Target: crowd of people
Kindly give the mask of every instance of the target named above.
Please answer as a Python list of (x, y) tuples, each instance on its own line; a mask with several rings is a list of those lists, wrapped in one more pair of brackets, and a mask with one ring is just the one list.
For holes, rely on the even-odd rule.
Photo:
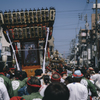
[(0, 100), (100, 100), (100, 91), (100, 78), (99, 69), (90, 67), (88, 68), (84, 67), (66, 66), (62, 66), (58, 68), (47, 66), (46, 69), (45, 73), (43, 73), (42, 69), (36, 69), (35, 71), (35, 75), (30, 77), (27, 77), (27, 73), (24, 71), (18, 71), (14, 68), (5, 69), (3, 64), (1, 65), (0, 66)]

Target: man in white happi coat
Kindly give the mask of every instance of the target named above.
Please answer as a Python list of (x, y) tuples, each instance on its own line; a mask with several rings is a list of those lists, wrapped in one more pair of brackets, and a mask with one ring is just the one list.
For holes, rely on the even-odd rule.
[(0, 100), (10, 100), (10, 98), (5, 85), (1, 82), (0, 83)]
[(93, 76), (89, 77), (96, 83), (98, 81), (100, 81), (100, 77), (99, 70), (98, 68), (94, 68), (95, 73), (91, 75)]
[(76, 70), (73, 75), (73, 78), (74, 82), (72, 83), (70, 83), (66, 86), (69, 88), (70, 92), (70, 96), (69, 100), (87, 100), (88, 96), (88, 91), (86, 87), (80, 83), (80, 81), (83, 76), (83, 75), (80, 70)]

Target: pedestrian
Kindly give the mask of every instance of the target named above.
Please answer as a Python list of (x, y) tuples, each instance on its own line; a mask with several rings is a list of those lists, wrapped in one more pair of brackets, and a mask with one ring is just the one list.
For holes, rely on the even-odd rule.
[(37, 99), (42, 100), (42, 97), (39, 92), (40, 86), (41, 88), (41, 83), (39, 79), (38, 78), (34, 76), (34, 77), (29, 78), (27, 82), (27, 90), (29, 94), (30, 95), (26, 95), (22, 96), (25, 100), (36, 100)]
[(41, 84), (42, 86), (43, 82), (42, 78), (44, 74), (43, 75), (43, 70), (41, 69), (36, 69), (35, 72), (35, 78), (36, 76), (39, 80), (40, 78)]
[(51, 82), (60, 82), (61, 80), (61, 75), (57, 73), (53, 73), (55, 74), (52, 74), (51, 78)]
[(61, 82), (64, 83), (67, 76), (67, 71), (63, 71), (60, 73), (61, 77)]
[(10, 100), (10, 98), (6, 87), (1, 81), (0, 83), (0, 100)]
[(56, 68), (52, 68), (51, 70), (52, 74), (57, 73), (56, 70)]
[(49, 75), (43, 75), (43, 84), (39, 90), (40, 93), (42, 97), (44, 96), (44, 92), (46, 88), (50, 83), (50, 80)]
[(81, 79), (83, 76), (83, 75), (80, 70), (76, 70), (73, 75), (73, 81), (75, 82), (71, 83), (70, 83), (66, 86), (69, 88), (70, 94), (69, 100), (87, 100), (88, 96), (88, 92), (86, 87), (80, 83)]
[(54, 83), (50, 83), (50, 86), (49, 84), (44, 93), (44, 96), (42, 100), (69, 100), (69, 95), (70, 97), (69, 89), (66, 87), (67, 86), (62, 83), (56, 82), (52, 82)]
[(99, 68), (94, 68), (95, 73), (91, 76), (91, 79), (94, 80), (95, 83), (100, 80)]
[(20, 77), (20, 79), (23, 83), (24, 81), (25, 86), (19, 89), (18, 92), (18, 96), (29, 95), (29, 93), (27, 91), (27, 79), (28, 81), (27, 73), (25, 71), (21, 71), (21, 76), (23, 77)]
[(25, 86), (26, 84), (22, 81), (23, 79), (22, 72), (20, 71), (16, 71), (15, 74), (15, 78), (16, 79), (12, 80), (11, 84), (12, 83), (13, 90), (14, 92), (14, 96), (18, 96), (18, 90)]
[(94, 69), (93, 67), (90, 67), (89, 66), (88, 71), (90, 74), (91, 75), (93, 73)]
[(36, 76), (39, 80), (41, 78), (43, 73), (42, 69), (36, 69), (35, 72), (35, 78)]
[(6, 77), (3, 71), (4, 65), (4, 63), (1, 63), (0, 66), (0, 82), (4, 83), (7, 89), (8, 93), (10, 97), (10, 98), (14, 96), (13, 90), (12, 86), (11, 81), (10, 79)]
[(93, 98), (94, 96), (98, 96), (96, 89), (92, 81), (89, 80), (90, 78), (89, 72), (88, 74), (85, 68), (82, 68), (81, 71), (84, 76), (84, 78), (83, 76), (80, 82), (82, 84), (88, 89), (88, 98), (92, 98), (91, 97)]
[(71, 66), (67, 68), (67, 76), (72, 76), (72, 74), (73, 74), (75, 70), (73, 66), (72, 68)]
[(7, 74), (7, 77), (9, 74), (9, 79), (11, 79), (11, 80), (15, 78), (15, 74), (16, 70), (14, 67), (10, 67), (12, 68), (9, 68), (9, 70)]

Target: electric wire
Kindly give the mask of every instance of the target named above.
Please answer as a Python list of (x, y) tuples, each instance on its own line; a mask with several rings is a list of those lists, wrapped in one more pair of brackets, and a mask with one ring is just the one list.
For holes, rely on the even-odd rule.
[[(57, 13), (63, 13), (64, 12), (65, 13), (65, 12), (77, 12), (77, 11), (83, 11), (83, 10), (65, 10), (65, 11), (56, 11)], [(90, 11), (91, 9), (87, 9), (87, 11)], [(85, 8), (87, 5), (85, 5)], [(84, 9), (84, 10), (86, 10)]]
[[(77, 34), (77, 29), (79, 28), (80, 20), (78, 20), (78, 23), (76, 29), (76, 36)], [(84, 9), (82, 12), (83, 15), (84, 13), (86, 10), (85, 10), (87, 7), (87, 2)], [(72, 50), (72, 48), (70, 47), (71, 52)], [(75, 45), (75, 44), (74, 43), (74, 45)]]

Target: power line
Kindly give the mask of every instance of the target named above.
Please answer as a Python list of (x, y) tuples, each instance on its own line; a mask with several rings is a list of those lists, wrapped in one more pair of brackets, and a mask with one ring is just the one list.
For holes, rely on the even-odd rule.
[[(62, 30), (60, 31), (65, 30), (75, 30), (77, 28), (68, 28), (64, 29), (54, 29), (57, 30)], [(78, 27), (78, 29), (79, 29), (79, 28)]]
[[(83, 10), (64, 10), (66, 11), (62, 10), (64, 11), (55, 11), (58, 13), (69, 12), (74, 12), (81, 11), (85, 11)], [(92, 9), (87, 9), (89, 11)]]
[[(84, 11), (87, 11), (85, 10), (87, 7), (87, 2), (86, 4), (83, 11), (82, 12), (83, 15)], [(79, 19), (78, 22), (77, 27), (76, 30), (78, 27), (79, 27), (80, 21)], [(77, 29), (76, 31), (76, 35), (77, 33)]]
[[(59, 26), (54, 26), (54, 30), (74, 30), (77, 29), (78, 30), (79, 29), (79, 25), (84, 23), (83, 22), (81, 24), (79, 19), (77, 24), (70, 24), (68, 23), (68, 25), (65, 24), (65, 25), (61, 25), (61, 23), (59, 24)], [(62, 13), (65, 13), (66, 14), (65, 12), (70, 13), (70, 14), (67, 15), (67, 16), (64, 16), (65, 17), (68, 18), (68, 16), (71, 16), (70, 18), (73, 18), (71, 15), (73, 14), (74, 15), (76, 14), (76, 12), (78, 12), (78, 11), (82, 11), (82, 18), (84, 13), (85, 14), (86, 12), (88, 12), (88, 14), (91, 14), (91, 12), (88, 12), (88, 11), (92, 11), (92, 9), (87, 9), (88, 5), (86, 4), (83, 10), (67, 10), (67, 11), (57, 11), (57, 14), (62, 14)], [(73, 28), (71, 27), (71, 28), (68, 28), (68, 27), (67, 28), (63, 28), (63, 26), (66, 27), (67, 26), (77, 25), (77, 27), (76, 28)], [(62, 47), (63, 50), (63, 46), (66, 46), (66, 45), (54, 45), (58, 47), (59, 46)], [(57, 29), (57, 27), (59, 27), (60, 26), (60, 29)], [(88, 21), (88, 22), (91, 22), (91, 21)], [(64, 41), (68, 43), (67, 41)], [(75, 19), (75, 16), (74, 16)], [(85, 23), (84, 24), (85, 25)], [(77, 31), (76, 32), (77, 33)], [(72, 14), (71, 13), (72, 13)], [(75, 13), (75, 14), (74, 13)]]
[[(79, 23), (74, 23), (76, 24), (72, 24), (64, 25), (54, 26), (53, 30), (54, 28), (55, 30), (55, 27), (67, 26), (70, 26), (78, 24)], [(94, 20), (94, 19), (90, 21), (87, 22), (95, 21)], [(80, 23), (80, 24), (84, 24), (82, 23), (84, 22)], [(75, 27), (75, 29), (76, 29), (76, 28)], [(79, 29), (79, 28), (78, 27), (78, 29)]]
[(67, 42), (71, 42), (69, 41), (66, 40), (62, 41), (54, 41), (57, 42), (62, 42), (66, 41)]

